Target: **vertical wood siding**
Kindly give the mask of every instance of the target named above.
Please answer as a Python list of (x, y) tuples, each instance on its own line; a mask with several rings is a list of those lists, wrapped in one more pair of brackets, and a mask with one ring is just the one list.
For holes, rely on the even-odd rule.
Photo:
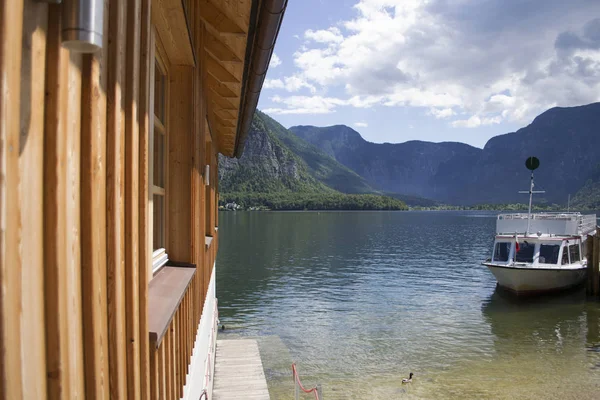
[(43, 219), (43, 166), (44, 144), (44, 97), (46, 50), (46, 39), (48, 6), (29, 0), (25, 2), (23, 19), (21, 85), (20, 89), (21, 99), (20, 119), (19, 194), (21, 206), (21, 231), (19, 249), (23, 268), (20, 270), (22, 286), (21, 343), (26, 344), (26, 351), (22, 351), (23, 363), (22, 368), (23, 398), (43, 398), (46, 394), (45, 365), (46, 358), (44, 316)]
[(109, 363), (110, 398), (126, 398), (126, 383), (127, 373), (126, 363), (125, 290), (125, 253), (124, 238), (125, 234), (124, 213), (124, 149), (125, 145), (124, 96), (126, 38), (125, 34), (126, 8), (125, 2), (112, 2), (109, 7), (109, 41), (107, 67), (108, 85), (107, 91), (108, 101), (107, 146), (107, 231), (108, 289)]
[(0, 355), (2, 359), (0, 363), (0, 393), (3, 398), (23, 398), (22, 352), (20, 311), (22, 304), (21, 270), (22, 264), (19, 252), (20, 225), (19, 178), (19, 116), (22, 49), (20, 45), (22, 32), (23, 10), (23, 0), (0, 0), (0, 30), (2, 37), (0, 41), (0, 210), (0, 279), (2, 283), (0, 293)]
[[(197, 58), (195, 66), (170, 65), (169, 160), (168, 243), (170, 259), (196, 264), (196, 272), (160, 343), (150, 343), (148, 332), (148, 281), (152, 274), (151, 198), (149, 191), (151, 91), (151, 72), (154, 66), (151, 32), (152, 0), (105, 0), (104, 49), (93, 55), (80, 55), (61, 46), (62, 6), (27, 0), (0, 0), (0, 399), (111, 399), (177, 399), (183, 395), (204, 301), (217, 250), (216, 212), (218, 165), (206, 122), (207, 108), (204, 84), (206, 74), (203, 57), (205, 29), (195, 2), (185, 1), (191, 39)], [(204, 184), (204, 167), (210, 165), (210, 187)], [(211, 246), (205, 245), (205, 235), (214, 237)]]
[(140, 393), (141, 399), (150, 399), (150, 358), (148, 330), (148, 278), (151, 270), (152, 256), (152, 248), (149, 221), (150, 216), (149, 211), (149, 178), (148, 173), (149, 157), (150, 117), (153, 112), (150, 108), (150, 68), (153, 68), (154, 63), (151, 59), (152, 52), (151, 47), (151, 2), (147, 0), (141, 1), (140, 48), (140, 67), (139, 110), (138, 114), (139, 120), (139, 199), (139, 269), (138, 278), (140, 350)]
[[(80, 335), (75, 324), (79, 321), (71, 319), (70, 312), (80, 313), (80, 289), (75, 281), (79, 271), (78, 212), (78, 183), (79, 141), (78, 123), (70, 119), (79, 116), (80, 102), (76, 97), (81, 95), (80, 74), (76, 71), (80, 66), (79, 60), (62, 47), (59, 40), (61, 28), (60, 6), (49, 6), (48, 39), (46, 74), (46, 110), (44, 154), (44, 244), (45, 294), (48, 396), (57, 399), (70, 399), (82, 396), (82, 384), (79, 380), (80, 364), (81, 351), (77, 353)], [(70, 340), (69, 334), (76, 335)]]
[(140, 400), (140, 370), (139, 291), (139, 233), (139, 118), (138, 114), (139, 100), (140, 36), (140, 29), (141, 9), (140, 0), (127, 0), (127, 23), (126, 36), (127, 40), (125, 85), (126, 89), (125, 102), (125, 263), (126, 305), (127, 387), (128, 399)]

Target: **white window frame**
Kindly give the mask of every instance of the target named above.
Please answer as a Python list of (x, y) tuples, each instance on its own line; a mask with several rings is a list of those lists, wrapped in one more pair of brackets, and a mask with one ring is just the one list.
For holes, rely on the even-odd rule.
[[(168, 181), (168, 123), (169, 115), (168, 111), (169, 97), (169, 74), (168, 65), (165, 53), (160, 47), (156, 31), (154, 28), (151, 35), (151, 49), (150, 98), (149, 110), (151, 110), (149, 141), (149, 158), (148, 156), (149, 167), (148, 186), (149, 190), (150, 214), (149, 218), (151, 227), (149, 236), (150, 246), (152, 250), (152, 275), (156, 274), (169, 260), (166, 244), (168, 239), (168, 220), (167, 216), (168, 202), (168, 195), (167, 191)], [(165, 139), (164, 148), (163, 170), (164, 176), (164, 188), (154, 185), (154, 137), (157, 126), (164, 132)], [(157, 62), (165, 75), (164, 126), (161, 122), (158, 117), (154, 112), (155, 90), (155, 71)], [(165, 247), (154, 249), (154, 195), (158, 195), (163, 196), (163, 220), (162, 227), (164, 230), (163, 235)]]

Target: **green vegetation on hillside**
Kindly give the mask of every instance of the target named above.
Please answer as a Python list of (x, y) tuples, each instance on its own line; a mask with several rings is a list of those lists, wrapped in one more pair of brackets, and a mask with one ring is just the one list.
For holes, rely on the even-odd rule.
[(585, 183), (582, 188), (580, 188), (572, 199), (571, 205), (575, 208), (585, 210), (600, 210), (600, 163), (590, 175), (589, 179)]
[(302, 139), (283, 127), (282, 125), (257, 109), (256, 115), (264, 125), (267, 131), (272, 136), (285, 145), (291, 152), (299, 157), (306, 165), (309, 173), (320, 182), (335, 190), (345, 193), (359, 194), (363, 193), (367, 194), (377, 192), (370, 187), (366, 180), (353, 171), (338, 162), (319, 148)]
[(399, 200), (384, 196), (365, 194), (345, 194), (336, 192), (330, 193), (296, 193), (288, 192), (266, 193), (245, 193), (221, 193), (219, 201), (219, 206), (224, 206), (229, 203), (235, 203), (241, 206), (243, 209), (254, 208), (274, 210), (407, 210), (406, 204)]
[(241, 159), (237, 160), (220, 156), (219, 161), (219, 187), (221, 192), (332, 192), (334, 191), (311, 176), (305, 163), (284, 144), (279, 140), (276, 134), (267, 128), (263, 119), (256, 113), (253, 118), (245, 151)]

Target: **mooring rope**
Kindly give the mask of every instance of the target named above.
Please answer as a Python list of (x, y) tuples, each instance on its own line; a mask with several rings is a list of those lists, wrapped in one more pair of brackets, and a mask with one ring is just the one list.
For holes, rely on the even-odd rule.
[(302, 384), (298, 375), (295, 363), (292, 363), (292, 365), (293, 377), (295, 381), (299, 386), (300, 389), (305, 393), (313, 393), (315, 397), (316, 400), (319, 400), (319, 396), (318, 392), (317, 387), (315, 387), (311, 389), (306, 389)]

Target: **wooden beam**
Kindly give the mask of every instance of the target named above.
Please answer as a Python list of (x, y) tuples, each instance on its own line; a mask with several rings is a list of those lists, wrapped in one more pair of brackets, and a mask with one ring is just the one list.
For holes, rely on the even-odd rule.
[[(193, 153), (194, 167), (192, 173), (192, 248), (193, 263), (196, 263), (197, 273), (198, 277), (204, 267), (203, 257), (204, 233), (204, 181), (203, 177), (204, 173), (204, 142), (206, 133), (205, 126), (205, 117), (207, 113), (207, 100), (204, 85), (208, 76), (206, 73), (204, 59), (201, 59), (198, 67), (194, 73), (194, 118)], [(205, 25), (201, 20), (197, 12), (194, 17), (197, 28), (195, 31), (195, 41), (198, 54), (203, 54), (202, 51), (206, 34)], [(193, 330), (191, 337), (195, 338), (196, 334), (197, 325), (192, 324)], [(197, 295), (194, 290), (194, 285), (192, 282), (191, 295), (195, 300)], [(195, 278), (194, 282), (199, 278)]]
[(226, 62), (241, 63), (242, 61), (235, 53), (232, 49), (231, 49), (219, 39), (212, 34), (207, 31), (204, 49), (209, 53), (218, 60), (222, 62)]
[(230, 72), (212, 56), (208, 52), (205, 58), (207, 72), (217, 79), (218, 81), (228, 83), (240, 83), (240, 80)]
[(23, 344), (21, 320), (22, 314), (21, 293), (21, 277), (23, 266), (19, 252), (20, 221), (19, 186), (19, 149), (20, 121), (19, 114), (21, 90), (21, 78), (23, 6), (23, 0), (1, 0), (0, 5), (0, 213), (0, 280), (2, 287), (0, 294), (0, 398), (7, 399), (24, 399), (22, 360), (21, 355)]
[(214, 109), (213, 111), (222, 118), (225, 119), (232, 119), (237, 120), (238, 117), (237, 112), (230, 110), (218, 109)]
[(150, 107), (151, 87), (151, 76), (154, 66), (151, 15), (151, 1), (142, 1), (141, 20), (140, 64), (139, 123), (139, 241), (140, 245), (139, 262), (139, 320), (140, 342), (140, 373), (141, 399), (148, 399), (153, 398), (152, 393), (157, 394), (156, 386), (158, 382), (155, 376), (157, 359), (155, 349), (150, 353), (148, 330), (148, 287), (149, 277), (152, 272), (152, 237), (149, 224), (150, 213), (149, 205), (150, 201), (149, 180), (150, 119), (153, 115), (153, 111)]
[(125, 298), (125, 233), (124, 218), (125, 176), (124, 153), (125, 143), (124, 104), (126, 36), (125, 28), (126, 12), (126, 3), (111, 1), (109, 7), (109, 39), (107, 68), (108, 80), (107, 94), (108, 98), (107, 117), (107, 221), (108, 307), (109, 378), (111, 398), (127, 398), (127, 384)]
[(225, 98), (239, 99), (241, 93), (237, 93), (225, 84), (220, 82), (213, 76), (209, 74), (207, 77), (206, 82), (207, 86), (211, 89), (217, 94), (222, 97)]
[(44, 147), (44, 238), (45, 308), (46, 320), (47, 394), (49, 398), (66, 399), (84, 396), (81, 293), (80, 192), (81, 69), (81, 55), (70, 54), (60, 43), (61, 19), (61, 7), (49, 6), (49, 13), (46, 82), (46, 127)]
[(139, 121), (138, 109), (139, 99), (140, 33), (141, 7), (140, 0), (127, 0), (127, 25), (126, 33), (127, 41), (125, 91), (125, 286), (126, 329), (127, 391), (128, 399), (135, 400), (140, 399), (140, 350), (139, 309), (139, 220)]
[(191, 240), (191, 189), (193, 141), (193, 118), (194, 114), (193, 101), (193, 75), (194, 69), (186, 66), (173, 66), (170, 71), (170, 101), (168, 146), (169, 158), (167, 186), (168, 200), (167, 220), (168, 220), (167, 246), (169, 257), (177, 261), (188, 262), (192, 261), (191, 251), (192, 247)]
[(218, 110), (237, 111), (238, 107), (232, 103), (227, 99), (220, 97), (218, 94), (211, 90), (209, 90), (208, 96), (211, 103), (212, 107), (209, 107), (209, 111), (212, 111), (213, 108)]
[(215, 122), (220, 126), (224, 128), (235, 128), (236, 126), (235, 122), (231, 120), (226, 120), (221, 118), (216, 114), (215, 113), (214, 118)]
[[(43, 233), (44, 215), (43, 211), (44, 169), (44, 145), (45, 77), (48, 7), (33, 0), (26, 0), (24, 5), (23, 32), (20, 102), (16, 100), (15, 106), (21, 105), (20, 121), (21, 125), (19, 165), (18, 175), (15, 171), (8, 173), (19, 179), (20, 210), (20, 236), (10, 231), (5, 233), (19, 238), (20, 243), (13, 251), (20, 249), (20, 265), (7, 264), (15, 273), (20, 273), (22, 310), (21, 315), (20, 340), (27, 350), (22, 352), (22, 380), (23, 398), (45, 398), (47, 394), (46, 379), (46, 361), (44, 299), (44, 243)], [(1, 278), (2, 282), (7, 282), (6, 291), (17, 291), (19, 286), (9, 279), (5, 281)], [(16, 29), (13, 23), (9, 23), (9, 29)], [(15, 86), (19, 84), (19, 79), (14, 77)], [(19, 351), (15, 344), (11, 343), (15, 351)], [(12, 398), (3, 396), (0, 390), (0, 398)], [(9, 326), (12, 331), (16, 326)], [(14, 334), (20, 331), (16, 328)]]
[[(83, 64), (82, 109), (82, 118), (81, 197), (82, 283), (84, 351), (85, 371), (86, 398), (109, 398), (109, 381), (108, 352), (106, 230), (106, 110), (107, 105), (106, 92), (106, 59), (109, 35), (105, 35), (103, 48), (100, 53), (85, 56)], [(105, 18), (105, 33), (108, 27), (108, 19)]]
[(222, 9), (221, 9), (210, 0), (199, 0), (200, 10), (200, 15), (204, 22), (212, 27), (220, 33), (226, 35), (245, 36), (246, 32), (235, 20), (224, 13)]

